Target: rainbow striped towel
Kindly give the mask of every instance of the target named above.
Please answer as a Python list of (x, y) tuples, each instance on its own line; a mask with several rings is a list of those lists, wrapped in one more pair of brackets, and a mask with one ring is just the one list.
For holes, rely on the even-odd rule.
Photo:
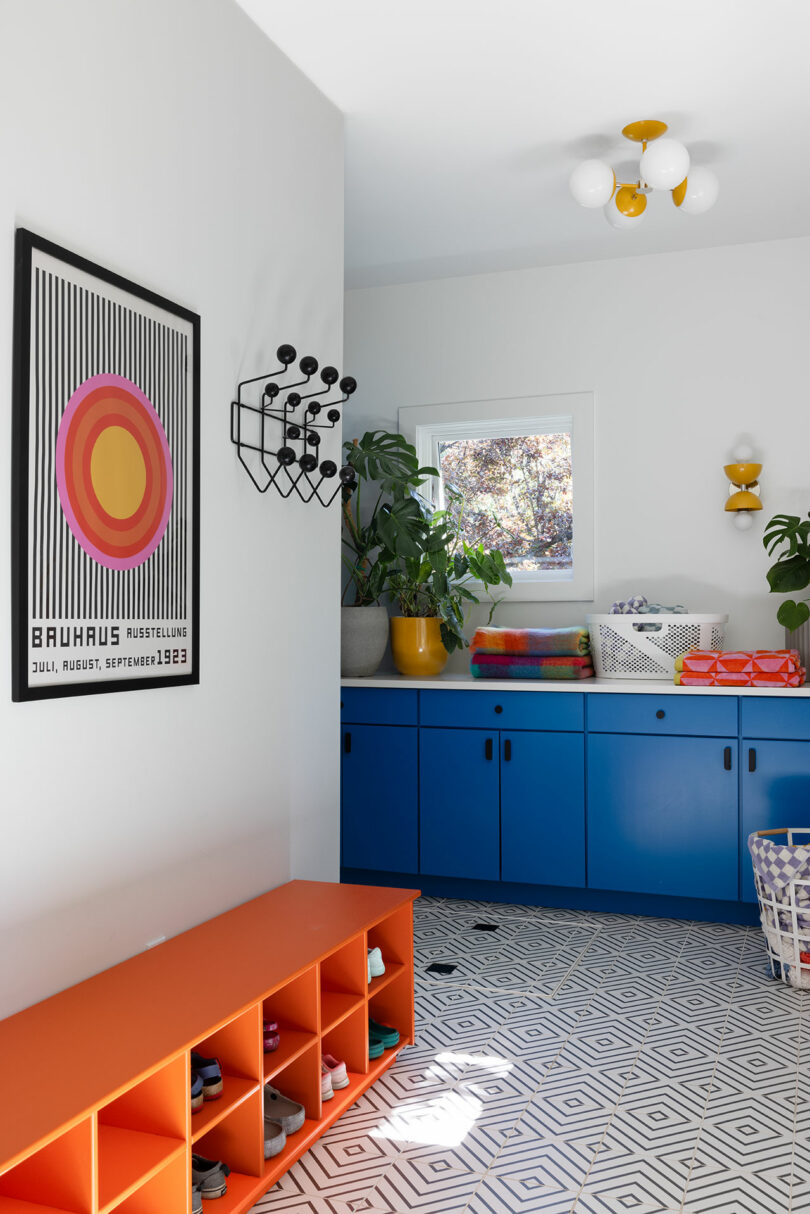
[(583, 656), (590, 653), (589, 631), (585, 628), (533, 629), (505, 629), (490, 627), (481, 627), (476, 630), (471, 642), (471, 655), (474, 662), (477, 653), (507, 655), (532, 655), (547, 656), (558, 655)]

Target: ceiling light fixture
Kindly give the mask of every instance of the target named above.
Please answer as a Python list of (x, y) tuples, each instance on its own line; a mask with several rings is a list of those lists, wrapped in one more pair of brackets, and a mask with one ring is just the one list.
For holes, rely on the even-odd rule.
[(618, 182), (613, 169), (602, 160), (592, 159), (582, 162), (572, 173), (569, 183), (572, 195), (579, 204), (588, 208), (602, 207), (609, 223), (616, 229), (634, 229), (645, 216), (648, 196), (654, 189), (670, 191), (675, 207), (691, 216), (703, 213), (716, 203), (719, 191), (719, 183), (714, 173), (706, 167), (691, 166), (688, 149), (677, 140), (663, 137), (667, 131), (667, 123), (655, 120), (642, 120), (624, 126), (622, 133), (628, 140), (642, 145), (638, 180), (630, 183)]

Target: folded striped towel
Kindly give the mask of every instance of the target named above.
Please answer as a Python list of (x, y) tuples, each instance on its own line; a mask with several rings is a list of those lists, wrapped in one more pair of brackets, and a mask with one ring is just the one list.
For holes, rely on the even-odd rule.
[(551, 666), (534, 666), (502, 662), (484, 666), (474, 658), (471, 663), (471, 673), (474, 678), (491, 679), (533, 679), (578, 680), (592, 677), (594, 673), (593, 666), (589, 664), (580, 666), (567, 665)]
[(584, 628), (534, 629), (505, 629), (490, 627), (481, 627), (476, 630), (471, 642), (471, 653), (522, 655), (559, 655), (582, 656), (590, 653), (590, 642), (588, 630)]
[(798, 650), (779, 650), (731, 651), (691, 650), (675, 660), (675, 684), (685, 686), (715, 686), (794, 687), (803, 686), (806, 676)]
[(489, 654), (479, 651), (473, 655), (473, 661), (480, 665), (499, 665), (522, 666), (543, 669), (555, 669), (567, 667), (581, 667), (592, 666), (591, 656), (551, 655), (552, 656), (535, 655)]

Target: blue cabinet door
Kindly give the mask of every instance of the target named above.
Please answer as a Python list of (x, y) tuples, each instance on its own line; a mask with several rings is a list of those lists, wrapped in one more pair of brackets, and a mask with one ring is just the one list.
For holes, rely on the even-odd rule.
[(362, 725), (349, 724), (342, 728), (342, 863), (344, 867), (409, 873), (416, 872), (418, 864), (418, 822), (417, 729), (409, 727)]
[(810, 827), (810, 741), (743, 740), (741, 755), (743, 771), (740, 852), (742, 900), (752, 902), (756, 900), (750, 855), (747, 845), (748, 835), (754, 831), (782, 827)]
[(592, 888), (735, 901), (738, 896), (738, 841), (737, 746), (722, 738), (630, 736), (602, 734), (588, 738), (588, 885)]
[(516, 732), (501, 734), (501, 818), (502, 880), (514, 882), (585, 887), (585, 833), (584, 740), (581, 734)]
[(499, 731), (431, 728), (421, 728), (420, 732), (420, 872), (431, 875), (498, 880), (500, 875)]

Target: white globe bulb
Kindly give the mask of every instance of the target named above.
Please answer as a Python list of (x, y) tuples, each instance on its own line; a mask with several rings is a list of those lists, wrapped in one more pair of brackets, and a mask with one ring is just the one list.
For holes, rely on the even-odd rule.
[(645, 217), (646, 210), (640, 214), (635, 216), (630, 216), (626, 215), (618, 209), (614, 198), (610, 200), (604, 208), (604, 213), (608, 222), (613, 227), (620, 230), (637, 229)]
[(734, 513), (734, 526), (741, 531), (748, 531), (753, 525), (753, 515), (751, 511), (741, 510)]
[(642, 179), (655, 189), (673, 190), (688, 175), (690, 163), (689, 153), (685, 146), (674, 139), (661, 138), (648, 145), (641, 158), (640, 171)]
[(732, 453), (732, 457), (735, 462), (742, 463), (752, 462), (754, 458), (754, 450), (749, 444), (741, 444), (736, 447)]
[(569, 180), (569, 187), (574, 198), (581, 205), (588, 208), (603, 207), (613, 196), (616, 184), (614, 170), (603, 161), (596, 159), (583, 161), (573, 172)]
[(719, 182), (715, 174), (706, 167), (696, 166), (687, 174), (686, 190), (682, 201), (679, 210), (691, 215), (696, 215), (704, 213), (712, 207), (716, 201), (719, 193)]

